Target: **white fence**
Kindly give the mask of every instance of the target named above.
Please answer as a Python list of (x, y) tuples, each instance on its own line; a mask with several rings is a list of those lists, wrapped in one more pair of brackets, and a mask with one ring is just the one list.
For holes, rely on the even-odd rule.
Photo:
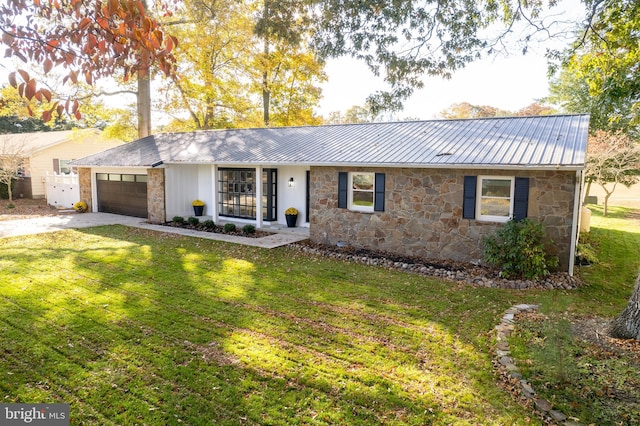
[(58, 174), (54, 173), (50, 174), (47, 171), (45, 178), (46, 195), (47, 203), (52, 206), (59, 208), (72, 208), (75, 203), (80, 200), (79, 183), (78, 174), (71, 173), (69, 174)]

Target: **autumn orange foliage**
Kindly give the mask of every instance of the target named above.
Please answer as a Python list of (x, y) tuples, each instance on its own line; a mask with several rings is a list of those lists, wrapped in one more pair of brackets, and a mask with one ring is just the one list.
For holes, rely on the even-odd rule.
[[(16, 57), (26, 63), (41, 65), (45, 75), (55, 68), (67, 70), (62, 83), (76, 84), (82, 80), (91, 85), (97, 79), (122, 73), (125, 82), (134, 75), (145, 76), (153, 63), (166, 75), (173, 75), (175, 68), (175, 58), (172, 52), (179, 42), (176, 38), (165, 33), (158, 21), (149, 16), (142, 1), (134, 0), (8, 0), (0, 6), (0, 21), (1, 43), (6, 46), (5, 57)], [(45, 87), (39, 86), (37, 80), (21, 68), (9, 74), (9, 82), (25, 99), (51, 102), (54, 95)], [(54, 100), (51, 108), (42, 112), (43, 121), (49, 121), (54, 113), (61, 114), (65, 112), (80, 119), (78, 100), (69, 98), (65, 100)], [(168, 7), (162, 3), (161, 8), (164, 14), (170, 14)]]

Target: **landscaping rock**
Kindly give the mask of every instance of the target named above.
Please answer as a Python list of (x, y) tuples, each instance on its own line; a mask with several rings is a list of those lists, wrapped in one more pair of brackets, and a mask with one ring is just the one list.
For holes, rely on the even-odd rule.
[(529, 383), (525, 382), (526, 381), (521, 380), (520, 384), (523, 395), (527, 398), (533, 398), (536, 394), (536, 393)]
[(507, 356), (504, 356), (499, 359), (500, 364), (506, 366), (510, 364), (513, 364), (513, 360), (512, 358)]
[(517, 371), (513, 370), (515, 371), (510, 371), (508, 375), (509, 375), (510, 378), (517, 380), (521, 380), (523, 377), (521, 373)]
[(550, 413), (549, 414), (554, 421), (561, 422), (565, 421), (568, 418), (563, 413), (557, 410), (552, 410), (548, 412)]
[(549, 412), (552, 408), (552, 406), (550, 402), (544, 399), (539, 398), (534, 401), (534, 403), (537, 409), (544, 412)]
[(460, 283), (487, 288), (506, 288), (523, 290), (530, 289), (561, 289), (570, 290), (578, 288), (581, 284), (579, 278), (570, 276), (566, 273), (555, 273), (537, 280), (510, 280), (500, 277), (498, 270), (469, 263), (437, 259), (409, 258), (387, 253), (377, 252), (349, 247), (338, 247), (316, 244), (307, 241), (303, 243), (295, 243), (290, 246), (306, 253), (317, 254), (333, 258), (356, 262), (368, 265), (373, 265), (441, 278)]
[(515, 387), (522, 397), (532, 401), (538, 411), (542, 413), (546, 424), (551, 421), (568, 426), (580, 426), (580, 424), (570, 421), (566, 421), (567, 416), (559, 410), (552, 410), (552, 405), (548, 400), (540, 398), (536, 398), (536, 392), (528, 381), (524, 379), (510, 354), (510, 348), (507, 338), (508, 333), (515, 329), (515, 323), (517, 314), (524, 312), (536, 311), (539, 306), (531, 304), (520, 304), (507, 309), (504, 313), (499, 324), (494, 327), (496, 331), (496, 339), (494, 365), (501, 370), (503, 379), (511, 389), (514, 384), (519, 385)]

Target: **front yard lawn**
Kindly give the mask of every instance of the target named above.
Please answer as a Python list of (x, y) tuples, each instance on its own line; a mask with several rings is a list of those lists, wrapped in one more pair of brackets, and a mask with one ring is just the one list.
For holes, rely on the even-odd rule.
[(513, 353), (525, 376), (541, 396), (551, 401), (556, 408), (586, 424), (605, 425), (640, 425), (640, 343), (634, 340), (609, 339), (606, 329), (610, 320), (622, 312), (631, 296), (640, 265), (640, 212), (629, 208), (611, 207), (607, 218), (602, 216), (602, 206), (590, 205), (592, 212), (591, 233), (581, 236), (581, 240), (592, 244), (600, 262), (577, 270), (586, 285), (575, 291), (563, 292), (542, 292), (535, 296), (543, 314), (521, 319), (511, 341)]
[(499, 388), (491, 360), (492, 331), (505, 309), (516, 303), (535, 303), (534, 293), (460, 286), (421, 276), (305, 255), (289, 248), (266, 250), (115, 226), (0, 240), (0, 390), (3, 402), (70, 403), (72, 424), (418, 424), (539, 424), (531, 412), (514, 402), (508, 393)]

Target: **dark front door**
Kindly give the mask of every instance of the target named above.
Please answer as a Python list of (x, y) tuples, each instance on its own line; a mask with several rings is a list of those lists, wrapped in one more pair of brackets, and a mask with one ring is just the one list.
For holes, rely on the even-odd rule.
[(148, 217), (147, 200), (147, 175), (100, 173), (96, 175), (97, 188), (98, 212), (104, 212), (144, 218)]

